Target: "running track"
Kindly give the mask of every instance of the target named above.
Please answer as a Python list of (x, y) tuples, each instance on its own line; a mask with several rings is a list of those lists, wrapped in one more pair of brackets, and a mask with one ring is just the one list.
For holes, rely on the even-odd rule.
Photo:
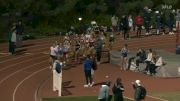
[[(24, 42), (24, 48), (20, 49), (18, 54), (14, 56), (7, 55), (7, 44), (1, 44), (0, 55), (0, 92), (1, 98), (0, 96), (0, 101), (40, 101), (42, 97), (56, 97), (57, 93), (52, 91), (52, 74), (49, 68), (48, 61), (49, 57), (46, 53), (48, 52), (50, 46), (55, 40), (59, 40), (61, 38), (55, 37), (51, 38), (34, 40)], [(66, 96), (94, 95), (97, 95), (99, 86), (99, 82), (100, 83), (106, 80), (115, 81), (115, 78), (120, 76), (123, 80), (125, 88), (125, 96), (130, 97), (128, 98), (133, 98), (133, 91), (132, 87), (131, 82), (137, 79), (143, 80), (143, 84), (148, 90), (148, 92), (169, 92), (180, 91), (180, 79), (178, 78), (165, 79), (161, 78), (155, 78), (144, 75), (140, 73), (136, 73), (128, 71), (119, 71), (119, 67), (108, 64), (101, 64), (98, 69), (95, 73), (95, 80), (96, 85), (92, 88), (83, 88), (84, 80), (84, 76), (83, 72), (81, 65), (63, 71), (63, 95)], [(148, 96), (146, 101), (164, 101), (163, 99), (153, 98), (155, 97)], [(107, 74), (110, 78), (104, 78)], [(116, 47), (121, 46), (116, 43)], [(163, 40), (163, 37), (160, 37), (160, 40)]]

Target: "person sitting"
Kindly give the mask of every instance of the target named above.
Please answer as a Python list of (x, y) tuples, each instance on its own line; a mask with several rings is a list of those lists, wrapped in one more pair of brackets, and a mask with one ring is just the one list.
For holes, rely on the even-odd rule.
[(143, 49), (139, 49), (137, 54), (136, 55), (136, 59), (137, 57), (136, 61), (136, 65), (138, 70), (139, 70), (139, 65), (140, 63), (144, 63), (146, 59), (146, 53)]
[(145, 69), (145, 73), (148, 73), (150, 69), (150, 64), (152, 60), (153, 54), (153, 53), (152, 49), (149, 49), (149, 51), (147, 55), (147, 59), (145, 60), (146, 64), (147, 64)]
[(156, 64), (155, 62), (156, 70), (155, 69), (156, 73), (158, 73), (162, 74), (163, 77), (165, 77), (165, 69), (162, 67), (166, 65), (166, 64), (163, 60), (161, 56), (158, 55), (156, 58)]

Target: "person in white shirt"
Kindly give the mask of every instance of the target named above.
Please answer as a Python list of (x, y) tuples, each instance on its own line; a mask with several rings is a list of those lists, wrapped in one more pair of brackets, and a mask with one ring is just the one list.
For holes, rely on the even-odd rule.
[(133, 28), (133, 20), (131, 15), (130, 14), (128, 18), (129, 26), (129, 31), (131, 32)]
[(16, 46), (17, 38), (16, 33), (18, 32), (15, 30), (13, 30), (9, 40), (10, 42), (9, 46), (9, 50), (12, 55), (15, 53)]
[[(53, 72), (53, 91), (59, 90), (58, 91), (58, 96), (62, 96), (62, 92), (61, 94), (62, 90), (62, 64), (63, 63), (59, 62), (56, 58), (53, 64), (53, 70), (52, 68)], [(59, 70), (58, 72), (56, 68), (59, 68)], [(60, 67), (57, 67), (58, 66)]]
[(118, 19), (118, 17), (114, 15), (111, 19), (112, 24), (113, 32), (117, 32)]
[(145, 72), (147, 72), (145, 73), (149, 72), (150, 68), (150, 63), (152, 62), (153, 52), (152, 54), (152, 49), (149, 49), (148, 56), (147, 54), (147, 59), (145, 61), (147, 65), (146, 66)]
[(49, 64), (50, 62), (50, 67), (51, 69), (54, 62), (57, 57), (57, 48), (55, 42), (50, 48), (50, 57)]
[(111, 97), (110, 99), (109, 93), (110, 87), (110, 82), (106, 82), (105, 84), (101, 85), (101, 87), (99, 91), (98, 98), (99, 101), (110, 101)]

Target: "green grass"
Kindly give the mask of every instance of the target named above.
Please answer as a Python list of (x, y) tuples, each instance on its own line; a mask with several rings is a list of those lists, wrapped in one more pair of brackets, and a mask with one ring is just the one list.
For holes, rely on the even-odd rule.
[(164, 93), (160, 92), (162, 93), (153, 93), (150, 95), (155, 96), (169, 101), (180, 101), (180, 92), (170, 92)]
[[(82, 96), (80, 97), (63, 97), (59, 98), (61, 97), (57, 98), (43, 98), (43, 101), (98, 101), (97, 96)], [(124, 99), (124, 101), (131, 101), (133, 100)], [(113, 99), (110, 101), (115, 101)]]

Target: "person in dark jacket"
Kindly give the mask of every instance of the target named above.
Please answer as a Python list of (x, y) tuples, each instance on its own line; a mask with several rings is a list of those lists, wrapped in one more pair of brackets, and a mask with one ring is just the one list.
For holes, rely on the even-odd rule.
[(19, 20), (16, 26), (17, 38), (17, 47), (21, 47), (22, 45), (23, 38), (22, 40), (23, 28), (22, 21)]
[(123, 99), (123, 95), (124, 89), (123, 85), (121, 81), (121, 78), (117, 78), (117, 79), (112, 89), (114, 96), (114, 101), (125, 101)]
[(144, 24), (146, 32), (145, 34), (148, 35), (150, 34), (150, 30), (151, 16), (151, 9), (145, 8), (144, 11)]
[(103, 45), (103, 42), (101, 38), (99, 37), (95, 43), (96, 55), (97, 59), (97, 63), (100, 64), (101, 57)]
[(156, 13), (156, 33), (157, 35), (160, 34), (161, 26), (161, 14), (160, 16), (159, 11), (154, 12)]
[(128, 37), (129, 39), (128, 27), (129, 29), (129, 23), (128, 25), (129, 21), (128, 23), (128, 17), (124, 15), (123, 18), (122, 22), (123, 26), (123, 36), (126, 41)]
[(88, 56), (87, 54), (87, 56), (83, 64), (84, 66), (84, 70), (86, 81), (86, 85), (85, 83), (84, 87), (92, 87), (93, 86), (92, 82), (92, 78), (91, 71), (93, 62), (92, 61), (89, 54)]
[(140, 80), (136, 80), (135, 82), (132, 82), (134, 90), (135, 90), (134, 97), (134, 101), (141, 101), (141, 87)]
[(139, 63), (144, 63), (146, 59), (146, 53), (143, 49), (139, 49), (139, 50), (136, 55), (136, 59), (137, 57), (136, 62), (137, 69), (139, 69)]

